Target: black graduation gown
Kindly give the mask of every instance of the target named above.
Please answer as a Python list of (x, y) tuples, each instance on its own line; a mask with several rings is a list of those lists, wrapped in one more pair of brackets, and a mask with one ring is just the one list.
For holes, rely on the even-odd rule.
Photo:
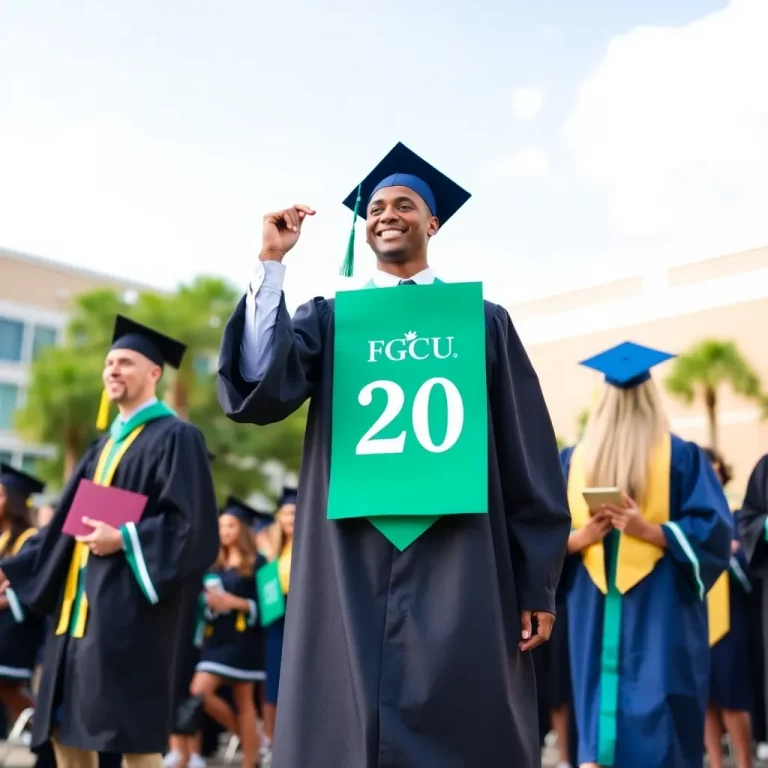
[[(764, 697), (768, 687), (768, 644), (764, 643), (768, 635), (768, 541), (766, 541), (766, 523), (768, 519), (768, 454), (758, 461), (750, 477), (743, 505), (736, 517), (742, 547), (748, 563), (751, 577), (757, 598), (762, 602), (758, 609), (761, 632), (754, 632), (758, 627), (753, 626), (750, 636), (755, 643), (762, 639), (762, 659), (752, 659), (762, 662), (754, 665), (762, 674), (762, 679), (756, 679), (756, 694), (759, 699), (754, 709), (765, 716), (766, 712)], [(758, 734), (768, 732), (768, 723), (757, 722), (754, 731)]]
[(189, 584), (199, 581), (218, 553), (218, 524), (216, 504), (206, 448), (201, 434), (195, 426), (170, 416), (149, 421), (119, 464), (111, 485), (148, 495), (147, 507), (136, 529), (146, 567), (159, 601), (150, 604), (135, 577), (123, 551), (107, 557), (89, 556), (85, 580), (89, 606), (85, 635), (79, 639), (55, 634), (75, 539), (60, 533), (80, 478), (92, 478), (106, 435), (89, 449), (66, 486), (54, 518), (20, 555), (3, 562), (3, 570), (21, 600), (40, 614), (54, 614), (45, 654), (33, 728), (33, 745), (41, 745), (57, 723), (61, 744), (82, 749), (124, 753), (164, 753), (171, 723), (176, 650), (180, 642)]
[(565, 486), (553, 430), (536, 375), (505, 309), (485, 302), (488, 397), (489, 514), (443, 517), (402, 553), (365, 519), (329, 522), (326, 513), (329, 482), (334, 320), (334, 300), (315, 299), (300, 307), (292, 321), (282, 298), (277, 318), (269, 371), (257, 385), (243, 381), (238, 369), (246, 300), (242, 298), (224, 331), (218, 379), (218, 396), (225, 413), (235, 422), (265, 424), (282, 420), (311, 397), (301, 471), (274, 750), (274, 764), (280, 768), (379, 768), (438, 766), (442, 768), (532, 768), (540, 765), (535, 679), (531, 655), (518, 652), (521, 610), (555, 611), (555, 591), (565, 554), (570, 525)]

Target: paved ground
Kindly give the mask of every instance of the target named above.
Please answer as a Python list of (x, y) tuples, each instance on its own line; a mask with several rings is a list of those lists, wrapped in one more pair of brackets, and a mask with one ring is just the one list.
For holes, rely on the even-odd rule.
[[(10, 750), (9, 756), (4, 766), (0, 768), (33, 768), (35, 760), (34, 755), (24, 748), (15, 748)], [(556, 755), (552, 749), (545, 749), (542, 759), (542, 768), (556, 768), (557, 764), (556, 759)], [(222, 760), (209, 761), (210, 768), (226, 768)], [(754, 768), (768, 768), (768, 763), (760, 762), (754, 762)], [(240, 768), (239, 755), (238, 759), (232, 764), (232, 768)], [(0, 742), (0, 753), (4, 746), (4, 742)], [(730, 766), (726, 761), (726, 767)]]

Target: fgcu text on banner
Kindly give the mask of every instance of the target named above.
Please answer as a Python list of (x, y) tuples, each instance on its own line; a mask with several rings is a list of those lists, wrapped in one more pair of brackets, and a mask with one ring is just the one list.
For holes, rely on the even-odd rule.
[(336, 296), (331, 469), (328, 515), (329, 519), (387, 516), (419, 516), (487, 512), (487, 406), (484, 309), (481, 283), (442, 284), (340, 292)]

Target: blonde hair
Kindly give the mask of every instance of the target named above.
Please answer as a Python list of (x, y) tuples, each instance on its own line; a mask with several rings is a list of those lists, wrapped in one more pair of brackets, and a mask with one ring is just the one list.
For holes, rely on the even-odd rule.
[(669, 432), (669, 425), (657, 388), (651, 379), (637, 386), (627, 389), (620, 389), (605, 383), (590, 414), (584, 437), (584, 465), (587, 484), (592, 487), (616, 487), (625, 492), (641, 506), (646, 488), (650, 453), (662, 437)]

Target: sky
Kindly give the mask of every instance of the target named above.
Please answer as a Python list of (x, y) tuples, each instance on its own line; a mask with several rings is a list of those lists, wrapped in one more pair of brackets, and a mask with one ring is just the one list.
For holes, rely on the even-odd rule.
[[(258, 255), (263, 214), (300, 202), (318, 210), (287, 259), (286, 293), (290, 305), (349, 286), (339, 275), (352, 217), (341, 201), (398, 140), (403, 142), (473, 193), (471, 199), (430, 244), (431, 263), (446, 280), (483, 280), (488, 298), (508, 304), (672, 263), (689, 261), (768, 243), (768, 99), (766, 95), (768, 4), (765, 0), (580, 0), (484, 0), (477, 4), (429, 0), (353, 6), (334, 0), (269, 4), (245, 0), (112, 0), (0, 0), (0, 246), (169, 288), (200, 273), (221, 275), (245, 288)], [(374, 268), (358, 224), (358, 282)]]

